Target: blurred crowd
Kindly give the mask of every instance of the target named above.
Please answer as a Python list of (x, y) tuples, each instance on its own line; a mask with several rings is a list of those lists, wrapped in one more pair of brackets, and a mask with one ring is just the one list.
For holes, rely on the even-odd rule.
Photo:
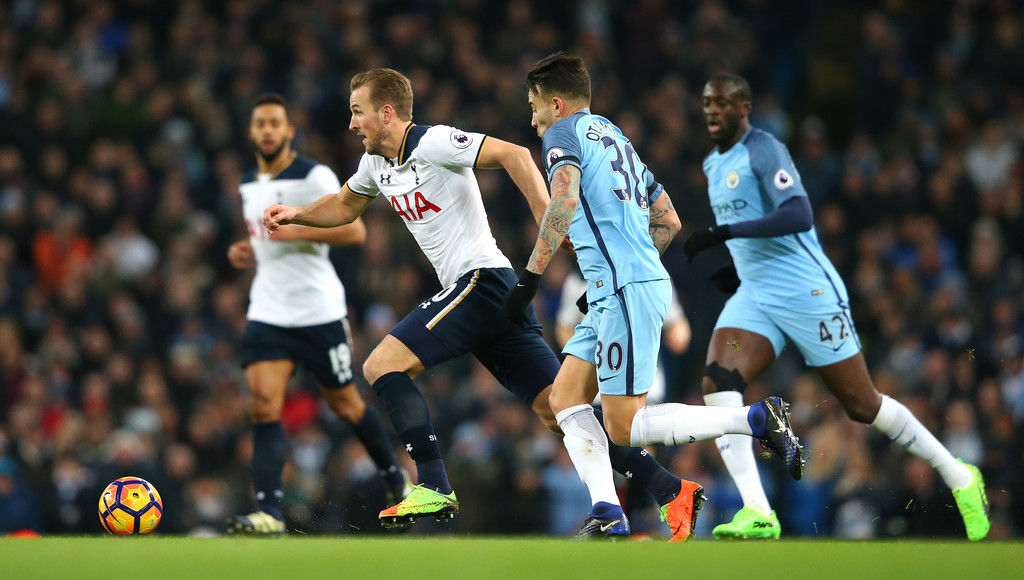
[[(415, 122), (449, 124), (539, 149), (521, 82), (533, 61), (558, 49), (584, 56), (592, 72), (595, 111), (616, 121), (672, 196), (688, 230), (712, 223), (700, 161), (711, 148), (698, 113), (702, 84), (713, 72), (734, 71), (749, 77), (754, 93), (752, 122), (788, 144), (815, 208), (819, 237), (849, 286), (855, 322), (877, 387), (902, 401), (960, 458), (980, 466), (988, 483), (995, 538), (1024, 534), (1024, 6), (1020, 0), (850, 0), (574, 1), (226, 0), (13, 0), (0, 8), (0, 532), (99, 533), (95, 505), (104, 484), (124, 474), (144, 477), (158, 486), (166, 507), (161, 533), (216, 533), (227, 515), (250, 508), (248, 404), (238, 353), (251, 274), (227, 264), (227, 245), (244, 236), (238, 191), (241, 173), (254, 162), (246, 130), (253, 97), (271, 89), (291, 100), (296, 149), (331, 166), (344, 181), (354, 169), (363, 148), (347, 131), (348, 79), (359, 70), (390, 65), (412, 78)], [(929, 466), (846, 416), (798, 356), (787, 350), (768, 374), (748, 388), (748, 400), (778, 392), (793, 402), (794, 427), (812, 449), (808, 475), (793, 483), (768, 459), (761, 472), (787, 534), (849, 537), (958, 536), (964, 532), (949, 492)], [(567, 534), (582, 521), (590, 501), (559, 441), (470, 358), (436, 368), (417, 381), (430, 402), (463, 511), (450, 527), (457, 532)], [(384, 494), (375, 469), (356, 439), (322, 406), (309, 377), (299, 373), (289, 391), (283, 418), (292, 445), (285, 502), (290, 526), (311, 533), (374, 533)], [(377, 202), (366, 213), (367, 244), (331, 252), (349, 296), (358, 362), (408, 310), (440, 288), (432, 270), (388, 205)], [(664, 356), (669, 400), (700, 404), (699, 382), (710, 332), (724, 299), (705, 278), (727, 259), (724, 249), (687, 264), (677, 243), (664, 256), (694, 331), (688, 353)], [(698, 533), (731, 517), (740, 500), (711, 442), (656, 450), (674, 472), (705, 484), (709, 498)], [(495, 236), (515, 265), (524, 264), (536, 231), (523, 199), (503, 172), (477, 171)], [(552, 330), (562, 280), (575, 267), (563, 256), (546, 273), (536, 305), (548, 331)], [(657, 534), (648, 502), (621, 482), (638, 527)], [(431, 522), (417, 529), (424, 534), (445, 531)]]

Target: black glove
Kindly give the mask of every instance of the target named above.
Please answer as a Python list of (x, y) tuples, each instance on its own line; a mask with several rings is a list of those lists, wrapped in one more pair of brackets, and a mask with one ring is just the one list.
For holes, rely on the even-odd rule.
[(503, 309), (505, 316), (512, 324), (522, 327), (526, 326), (529, 320), (526, 310), (536, 293), (541, 275), (525, 269), (516, 285), (508, 290), (503, 301)]
[(589, 304), (587, 298), (587, 292), (586, 289), (576, 302), (576, 305), (580, 312), (585, 315), (589, 312)]
[(734, 264), (730, 264), (719, 269), (709, 276), (709, 280), (722, 292), (726, 294), (734, 294), (737, 290), (741, 282), (739, 278)]
[(683, 249), (688, 262), (692, 262), (693, 258), (700, 252), (713, 247), (719, 245), (732, 238), (729, 225), (719, 226), (715, 225), (703, 230), (699, 230), (690, 235), (684, 243)]

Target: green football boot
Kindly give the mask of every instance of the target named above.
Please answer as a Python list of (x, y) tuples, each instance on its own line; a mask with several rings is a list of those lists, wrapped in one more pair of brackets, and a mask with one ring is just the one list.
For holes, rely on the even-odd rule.
[(989, 504), (982, 476), (978, 468), (959, 460), (973, 474), (971, 483), (962, 488), (952, 490), (955, 501), (962, 516), (969, 541), (978, 541), (984, 538), (988, 534), (991, 524), (988, 516)]
[(379, 512), (379, 520), (383, 526), (389, 528), (403, 528), (424, 517), (433, 517), (439, 521), (451, 520), (459, 510), (459, 504), (454, 491), (447, 495), (418, 484), (412, 486), (412, 490), (401, 502)]
[(774, 510), (768, 516), (753, 508), (743, 507), (735, 515), (732, 521), (716, 526), (713, 530), (713, 535), (719, 539), (776, 539), (780, 537), (781, 527)]

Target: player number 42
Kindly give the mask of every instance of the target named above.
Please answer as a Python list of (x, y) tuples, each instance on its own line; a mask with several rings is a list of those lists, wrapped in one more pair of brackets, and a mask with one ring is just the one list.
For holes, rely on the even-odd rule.
[(831, 344), (835, 344), (835, 337), (831, 331), (828, 322), (831, 322), (834, 329), (838, 323), (838, 339), (840, 343), (850, 336), (846, 326), (845, 320), (842, 315), (836, 314), (830, 318), (827, 323), (825, 319), (819, 321), (818, 329), (820, 342), (824, 343), (827, 342)]

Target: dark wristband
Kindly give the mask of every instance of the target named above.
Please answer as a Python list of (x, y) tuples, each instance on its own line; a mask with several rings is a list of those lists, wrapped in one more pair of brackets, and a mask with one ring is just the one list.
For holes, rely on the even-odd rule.
[(542, 275), (528, 270), (524, 269), (519, 278), (519, 284), (525, 287), (537, 288)]

